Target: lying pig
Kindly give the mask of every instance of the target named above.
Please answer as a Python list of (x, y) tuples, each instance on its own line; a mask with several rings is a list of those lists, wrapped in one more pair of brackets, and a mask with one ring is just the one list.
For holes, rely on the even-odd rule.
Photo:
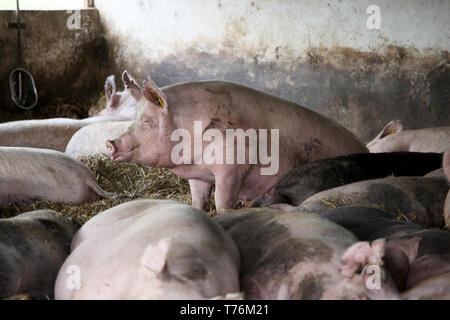
[(320, 216), (329, 219), (350, 231), (363, 241), (373, 241), (380, 238), (386, 239), (384, 262), (386, 267), (393, 277), (398, 289), (402, 291), (407, 290), (430, 278), (450, 271), (450, 233), (439, 229), (429, 229), (409, 222), (397, 220), (385, 212), (377, 209), (361, 207), (343, 207), (324, 212)]
[(423, 176), (426, 177), (432, 177), (445, 178), (446, 176), (444, 171), (443, 168), (439, 168), (439, 169), (434, 170), (430, 172)]
[(70, 220), (58, 213), (46, 210), (39, 210), (24, 213), (11, 218), (0, 219), (0, 298), (5, 298), (19, 294), (27, 294), (32, 298), (38, 298), (43, 299), (47, 297), (52, 298), (54, 284), (60, 267), (70, 252), (70, 246), (71, 240), (77, 229)]
[(0, 147), (0, 205), (7, 205), (12, 203), (20, 205), (28, 204), (34, 201), (45, 200), (68, 203), (80, 204), (91, 201), (95, 201), (100, 197), (107, 197), (112, 196), (99, 187), (94, 177), (87, 167), (79, 161), (71, 158), (60, 152), (54, 150), (16, 147)]
[(412, 130), (407, 130), (403, 131), (404, 125), (401, 121), (397, 120), (398, 121), (392, 121), (386, 125), (376, 138), (367, 144), (367, 148), (372, 152), (414, 151), (419, 152), (444, 152), (450, 149), (450, 127), (440, 127)]
[(90, 117), (96, 116), (115, 115), (124, 116), (128, 120), (132, 120), (136, 111), (136, 102), (133, 98), (129, 90), (125, 90), (120, 92), (116, 92), (115, 75), (110, 75), (106, 80), (105, 85), (106, 107), (97, 113), (92, 109), (88, 112)]
[[(330, 119), (296, 104), (256, 90), (233, 83), (216, 81), (182, 83), (160, 89), (150, 80), (144, 82), (142, 88), (124, 71), (123, 80), (138, 104), (134, 122), (127, 132), (117, 139), (106, 142), (113, 161), (134, 162), (154, 167), (165, 167), (181, 177), (189, 179), (194, 208), (203, 209), (209, 203), (211, 188), (215, 184), (215, 204), (219, 212), (232, 207), (237, 200), (252, 200), (266, 191), (285, 173), (298, 165), (319, 159), (355, 153), (365, 153), (367, 149), (353, 134)], [(245, 135), (249, 135), (249, 145), (245, 143)], [(228, 142), (223, 141), (226, 134)]]
[[(78, 231), (73, 240), (71, 253), (59, 272), (55, 287), (55, 299), (206, 299), (229, 296), (239, 292), (239, 253), (233, 241), (225, 231), (204, 213), (191, 207), (174, 201), (160, 200), (136, 200), (121, 204), (99, 214), (90, 220)], [(79, 281), (72, 283), (73, 277), (72, 271), (78, 269)]]
[(255, 200), (251, 205), (253, 207), (263, 207), (281, 203), (293, 206), (298, 206), (309, 197), (321, 191), (326, 190), (359, 181), (386, 177), (390, 175), (399, 176), (421, 176), (433, 170), (441, 167), (442, 159), (442, 154), (438, 153), (394, 152), (390, 153), (376, 153), (354, 154), (346, 156), (329, 159), (318, 160), (295, 168), (282, 177), (277, 183), (263, 195)]
[(394, 218), (399, 217), (403, 218), (418, 224), (430, 227), (443, 227), (445, 223), (443, 214), (445, 198), (448, 191), (448, 184), (446, 180), (441, 178), (409, 177), (394, 177), (389, 178), (370, 180), (358, 182), (335, 188), (318, 193), (305, 200), (296, 210), (306, 212), (321, 213), (333, 208), (345, 206), (357, 206), (372, 207), (380, 209), (388, 213)]
[(107, 121), (93, 124), (84, 127), (76, 132), (72, 137), (66, 147), (65, 154), (78, 160), (79, 157), (93, 155), (99, 153), (108, 153), (105, 143), (106, 140), (115, 139), (125, 132), (133, 121)]
[[(345, 229), (326, 219), (313, 215), (294, 212), (282, 212), (265, 208), (263, 209), (246, 209), (233, 211), (213, 218), (231, 235), (238, 247), (241, 255), (241, 270), (240, 274), (241, 286), (246, 299), (287, 299), (291, 300), (304, 299), (395, 299), (399, 297), (395, 287), (381, 267), (384, 249), (384, 243), (381, 239), (371, 244), (367, 242), (358, 242), (355, 236)], [(368, 265), (378, 269), (383, 280), (377, 288), (368, 286), (367, 269), (359, 274), (358, 270)]]
[(83, 127), (90, 124), (103, 121), (126, 120), (121, 116), (102, 116), (98, 117), (88, 118), (84, 119), (56, 118), (37, 120), (25, 120), (0, 123), (0, 146), (28, 147), (50, 149), (64, 152), (69, 141), (76, 132)]
[(403, 299), (412, 300), (450, 300), (450, 272), (447, 272), (427, 279), (421, 282), (410, 289), (402, 293), (401, 295)]

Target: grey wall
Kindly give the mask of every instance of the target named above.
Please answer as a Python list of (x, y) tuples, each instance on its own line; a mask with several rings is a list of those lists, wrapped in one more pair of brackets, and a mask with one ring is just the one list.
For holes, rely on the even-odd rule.
[[(68, 29), (67, 20), (72, 14), (65, 11), (23, 11), (20, 20), (27, 25), (22, 32), (22, 43), (24, 63), (25, 68), (30, 71), (35, 80), (39, 96), (39, 105), (28, 115), (32, 116), (38, 112), (57, 97), (78, 98), (102, 90), (105, 77), (111, 72), (109, 53), (97, 10), (81, 10), (79, 28)], [(0, 11), (0, 121), (5, 119), (5, 111), (23, 112), (16, 107), (12, 106), (7, 79), (12, 68), (16, 67), (16, 29), (8, 29), (8, 23), (17, 21), (15, 11)]]
[[(450, 23), (450, 0), (350, 0), (346, 1), (300, 0), (149, 0), (145, 1), (95, 0), (118, 77), (124, 68), (141, 78), (149, 74), (161, 86), (183, 81), (206, 79), (220, 79), (239, 82), (286, 98), (334, 118), (366, 140), (372, 137), (391, 119), (403, 119), (410, 128), (450, 125)], [(369, 30), (366, 25), (369, 14), (365, 11), (370, 4), (377, 4), (381, 10), (381, 30)]]

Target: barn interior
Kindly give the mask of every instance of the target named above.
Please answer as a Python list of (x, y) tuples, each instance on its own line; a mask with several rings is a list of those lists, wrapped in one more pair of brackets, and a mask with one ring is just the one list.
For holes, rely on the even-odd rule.
[(369, 1), (168, 1), (108, 1), (96, 0), (91, 8), (86, 1), (48, 1), (59, 9), (39, 10), (39, 1), (23, 1), (21, 44), (24, 65), (34, 77), (39, 97), (37, 107), (25, 112), (12, 104), (8, 81), (9, 72), (17, 65), (17, 29), (9, 27), (16, 21), (15, 1), (2, 1), (10, 6), (0, 11), (2, 27), (0, 38), (0, 85), (1, 121), (68, 115), (79, 118), (86, 117), (88, 108), (97, 102), (107, 76), (114, 73), (119, 80), (123, 70), (129, 70), (136, 78), (143, 79), (150, 75), (160, 87), (180, 82), (211, 79), (234, 81), (282, 97), (333, 118), (365, 141), (370, 141), (390, 120), (401, 119), (412, 129), (447, 125), (449, 117), (449, 2), (445, 0), (433, 1), (379, 1), (378, 5), (383, 8), (380, 30), (367, 28)]
[[(5, 0), (0, 3), (0, 122), (35, 119), (62, 118), (83, 119), (89, 117), (89, 110), (102, 110), (106, 106), (105, 81), (108, 76), (115, 75), (117, 90), (123, 90), (122, 74), (125, 69), (140, 81), (150, 77), (160, 87), (191, 81), (208, 80), (232, 81), (291, 101), (332, 119), (351, 131), (365, 143), (373, 139), (387, 123), (393, 120), (403, 120), (407, 129), (450, 126), (450, 0), (377, 0), (356, 0), (335, 1), (319, 0), (129, 0), (125, 1), (115, 0), (20, 0), (20, 22), (16, 8), (16, 0)], [(115, 164), (105, 154), (82, 158), (104, 190), (116, 193), (117, 197), (80, 205), (40, 201), (24, 207), (13, 205), (0, 207), (0, 218), (7, 218), (28, 210), (49, 209), (64, 213), (80, 226), (100, 212), (131, 199), (145, 198), (177, 200), (188, 204), (192, 203), (188, 182), (164, 169), (156, 169), (134, 164)], [(25, 69), (32, 76), (37, 95), (33, 96), (33, 85), (26, 82), (24, 89), (29, 96), (21, 102), (22, 107), (15, 103), (11, 86), (11, 73), (19, 67)], [(212, 203), (207, 212), (214, 217), (214, 195), (210, 195)], [(235, 207), (240, 208), (243, 204), (238, 202)], [(17, 38), (20, 29), (20, 46)]]

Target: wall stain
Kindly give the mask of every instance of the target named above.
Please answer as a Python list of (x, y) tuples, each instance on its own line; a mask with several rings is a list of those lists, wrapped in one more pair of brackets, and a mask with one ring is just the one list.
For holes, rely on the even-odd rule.
[[(150, 73), (158, 85), (163, 86), (179, 82), (214, 79), (237, 82), (281, 97), (287, 100), (292, 101), (332, 118), (359, 136), (363, 141), (368, 142), (392, 119), (401, 119), (406, 123), (407, 129), (412, 129), (437, 126), (448, 126), (450, 117), (450, 56), (448, 51), (437, 52), (433, 51), (420, 55), (416, 50), (392, 46), (387, 46), (384, 52), (362, 52), (349, 48), (311, 48), (305, 58), (293, 58), (292, 53), (284, 55), (290, 48), (280, 47), (277, 52), (278, 60), (264, 63), (261, 53), (247, 52), (249, 59), (240, 58), (225, 51), (215, 54), (197, 50), (195, 44), (192, 48), (183, 50), (181, 54), (168, 55), (162, 62), (143, 61), (139, 58), (129, 57), (125, 58), (113, 52), (112, 55), (117, 62), (115, 72), (117, 76), (125, 69), (132, 71), (141, 70), (134, 75), (144, 78)], [(114, 48), (120, 45), (114, 42), (109, 44)]]

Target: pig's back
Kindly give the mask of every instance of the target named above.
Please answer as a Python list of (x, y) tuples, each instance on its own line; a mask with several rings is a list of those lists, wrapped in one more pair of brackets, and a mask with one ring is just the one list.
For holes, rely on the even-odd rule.
[(85, 125), (84, 123), (74, 119), (54, 118), (55, 119), (33, 120), (28, 120), (9, 122), (0, 124), (0, 146), (29, 147), (50, 149), (64, 152), (66, 145), (75, 132)]
[[(369, 151), (362, 142), (357, 139), (355, 135), (334, 121), (306, 108), (294, 103), (254, 89), (230, 82), (209, 81), (180, 84), (165, 88), (164, 92), (167, 96), (171, 110), (177, 118), (182, 118), (186, 120), (200, 120), (209, 121), (216, 118), (215, 126), (219, 128), (266, 129), (279, 129), (280, 143), (280, 159), (294, 159), (299, 163), (303, 163), (319, 159), (333, 157), (355, 153), (365, 153)], [(284, 154), (286, 151), (289, 155)]]
[(7, 204), (11, 202), (26, 204), (38, 200), (44, 199), (57, 202), (68, 202), (80, 204), (89, 201), (95, 200), (96, 195), (106, 196), (105, 192), (98, 186), (92, 174), (86, 166), (80, 162), (65, 155), (64, 153), (53, 150), (21, 147), (0, 147), (0, 204)]
[(411, 135), (410, 139), (410, 144), (409, 151), (424, 152), (445, 152), (450, 150), (450, 127), (437, 127), (433, 128), (430, 128), (415, 130), (399, 132), (402, 133)]

